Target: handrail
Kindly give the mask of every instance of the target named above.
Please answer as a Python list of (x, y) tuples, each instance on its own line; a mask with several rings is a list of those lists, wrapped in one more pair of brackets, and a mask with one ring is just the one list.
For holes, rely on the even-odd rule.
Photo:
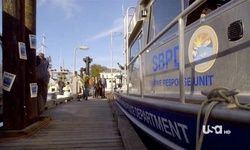
[(184, 23), (184, 19), (181, 17), (178, 22), (179, 22), (179, 34), (180, 32), (179, 37), (179, 70), (180, 86), (180, 101), (181, 103), (185, 103), (185, 79), (184, 81), (185, 77), (185, 65), (184, 48), (184, 25), (185, 27)]
[[(185, 63), (184, 58), (185, 60), (184, 53), (184, 17), (185, 17), (190, 13), (197, 7), (207, 1), (205, 0), (197, 0), (193, 3), (183, 11), (162, 30), (158, 35), (141, 50), (129, 63), (127, 66), (127, 67), (128, 69), (131, 64), (133, 62), (142, 54), (157, 40), (163, 35), (173, 26), (178, 22), (179, 30), (179, 69), (180, 87), (180, 101), (181, 103), (185, 103), (185, 79)], [(129, 58), (127, 58), (127, 63), (129, 60)], [(127, 71), (127, 73), (129, 73), (129, 68)], [(128, 95), (128, 90), (130, 89), (127, 89), (127, 93)], [(128, 47), (128, 42), (127, 44), (127, 49)], [(183, 10), (183, 5), (182, 8)], [(129, 56), (128, 54), (127, 57)]]
[(125, 63), (126, 74), (127, 78), (126, 76), (127, 91), (127, 94), (129, 94), (129, 85), (128, 87), (129, 81), (129, 77), (128, 79), (129, 73), (129, 68), (128, 68), (130, 64), (128, 66), (127, 63), (129, 63), (130, 50), (129, 52), (128, 47), (128, 42), (129, 36), (128, 38), (129, 33), (128, 28), (129, 28), (128, 26), (129, 22), (128, 20), (129, 14), (129, 10), (131, 9), (135, 9), (137, 8), (132, 6), (128, 8), (126, 12), (126, 36), (125, 34), (126, 38), (126, 65)]

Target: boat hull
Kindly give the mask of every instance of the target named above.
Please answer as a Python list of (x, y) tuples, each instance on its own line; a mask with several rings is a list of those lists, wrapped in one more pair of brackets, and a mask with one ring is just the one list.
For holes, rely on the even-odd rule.
[[(120, 95), (117, 99), (117, 104), (129, 119), (137, 126), (142, 130), (148, 134), (153, 138), (167, 147), (174, 149), (195, 149), (196, 141), (196, 131), (197, 115), (200, 105), (182, 104), (178, 102), (165, 101), (162, 104), (162, 100), (146, 99), (145, 97), (144, 99), (133, 96)], [(204, 134), (204, 138), (202, 146), (202, 149), (250, 149), (250, 146), (248, 140), (250, 133), (250, 125), (247, 118), (245, 118), (247, 115), (247, 111), (239, 110), (232, 111), (217, 108), (212, 112), (207, 126), (202, 130), (202, 123), (199, 128), (203, 131), (211, 131), (207, 134)], [(233, 119), (234, 111), (237, 117), (243, 116), (242, 121), (239, 120), (235, 121)], [(230, 115), (226, 117), (219, 117), (223, 115)]]

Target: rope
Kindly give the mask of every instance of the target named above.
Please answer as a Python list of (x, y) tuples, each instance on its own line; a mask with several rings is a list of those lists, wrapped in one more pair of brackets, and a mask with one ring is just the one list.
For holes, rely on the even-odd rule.
[(200, 110), (198, 112), (197, 118), (197, 122), (196, 127), (197, 125), (196, 132), (196, 150), (200, 150), (202, 146), (204, 135), (205, 134), (201, 131), (200, 130), (201, 118), (202, 112), (203, 112), (206, 105), (208, 105), (206, 110), (203, 122), (203, 125), (206, 126), (208, 121), (209, 116), (214, 107), (218, 104), (224, 102), (229, 104), (230, 103), (235, 103), (238, 108), (246, 110), (250, 110), (250, 105), (248, 104), (244, 105), (240, 104), (238, 98), (235, 96), (240, 92), (236, 90), (231, 90), (225, 87), (219, 87), (211, 90), (210, 92), (204, 91), (200, 92), (204, 95), (207, 96), (207, 100), (202, 103), (201, 106)]
[(106, 95), (108, 100), (113, 99), (115, 99), (115, 93), (112, 91), (108, 92)]

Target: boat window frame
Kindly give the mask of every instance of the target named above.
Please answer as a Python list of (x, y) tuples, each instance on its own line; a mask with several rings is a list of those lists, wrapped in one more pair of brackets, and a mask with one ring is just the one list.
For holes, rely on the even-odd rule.
[[(143, 35), (142, 37), (143, 33), (141, 29), (138, 33), (138, 34), (130, 46), (129, 51), (130, 49), (130, 53), (129, 60), (131, 63), (131, 65), (129, 67), (129, 72), (133, 72), (139, 70), (140, 68), (140, 62), (139, 57), (137, 58), (132, 62), (133, 58), (135, 57), (140, 53), (142, 46), (142, 40), (141, 42)], [(138, 49), (134, 55), (133, 55), (134, 57), (132, 57), (132, 49), (133, 45), (137, 42), (138, 42)], [(135, 69), (133, 64), (137, 64), (137, 69), (136, 67)]]
[[(187, 27), (198, 21), (198, 20), (203, 21), (205, 17), (209, 16), (214, 13), (212, 12), (219, 10), (217, 9), (221, 9), (222, 6), (228, 3), (233, 0), (225, 0), (221, 1), (223, 0), (218, 1), (210, 0), (206, 0), (205, 2), (198, 7), (186, 17), (186, 27)], [(189, 6), (196, 1), (194, 0), (189, 0), (189, 2), (188, 6)], [(204, 9), (208, 9), (207, 11)]]
[[(149, 11), (149, 23), (148, 28), (147, 43), (151, 42), (164, 28), (166, 26), (175, 18), (182, 12), (182, 2), (183, 0), (180, 0), (179, 1), (179, 6), (178, 4), (174, 5), (176, 6), (178, 5), (180, 9), (179, 12), (172, 16), (172, 18), (166, 18), (170, 21), (166, 23), (164, 21), (164, 24), (162, 28), (161, 28), (157, 34), (152, 35), (152, 25), (154, 21), (152, 21), (152, 17), (154, 16), (154, 9), (153, 7), (156, 2), (164, 2), (161, 0), (154, 0), (151, 4), (150, 2)], [(155, 42), (153, 45), (161, 42), (164, 41), (178, 32), (178, 24), (176, 24), (173, 26), (163, 35), (156, 41)], [(173, 3), (176, 3), (176, 0), (173, 0)], [(190, 0), (185, 0), (183, 1), (188, 1)], [(157, 16), (159, 14), (158, 12)], [(162, 18), (164, 18), (163, 16)], [(164, 10), (165, 12), (165, 9)]]

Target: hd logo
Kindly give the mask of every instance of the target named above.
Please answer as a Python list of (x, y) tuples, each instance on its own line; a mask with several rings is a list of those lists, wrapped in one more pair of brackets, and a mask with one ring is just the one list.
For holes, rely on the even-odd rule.
[(217, 125), (209, 127), (211, 126), (209, 125), (203, 125), (202, 128), (202, 132), (205, 134), (215, 133), (216, 134), (229, 134), (232, 132), (229, 130), (225, 130), (223, 131), (222, 125)]

